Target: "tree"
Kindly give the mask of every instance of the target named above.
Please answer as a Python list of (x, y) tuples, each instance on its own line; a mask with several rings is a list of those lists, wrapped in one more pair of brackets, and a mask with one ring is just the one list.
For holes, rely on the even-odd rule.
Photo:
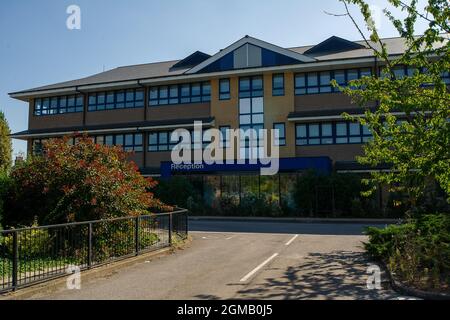
[(10, 135), (10, 131), (8, 123), (4, 114), (1, 110), (0, 112), (0, 171), (6, 172), (10, 170), (11, 164), (11, 159), (12, 149), (11, 140), (9, 136)]
[[(419, 11), (416, 0), (412, 0), (408, 2), (396, 0), (387, 0), (390, 5), (406, 13), (405, 19), (397, 19), (387, 8), (383, 12), (397, 30), (400, 36), (405, 38), (406, 52), (399, 57), (390, 56), (385, 43), (381, 41), (368, 4), (363, 0), (340, 0), (345, 6), (346, 16), (350, 17), (356, 27), (376, 56), (385, 66), (382, 77), (373, 76), (350, 82), (350, 86), (340, 89), (356, 103), (364, 107), (375, 100), (379, 104), (375, 111), (366, 111), (364, 118), (344, 117), (368, 126), (374, 137), (364, 148), (364, 155), (357, 159), (360, 163), (374, 167), (383, 164), (389, 164), (392, 169), (388, 172), (375, 172), (365, 182), (371, 186), (369, 193), (373, 192), (378, 184), (388, 185), (392, 191), (407, 192), (410, 206), (415, 207), (419, 197), (423, 195), (430, 183), (437, 182), (446, 193), (450, 202), (450, 100), (449, 89), (443, 78), (444, 74), (448, 75), (450, 68), (450, 44), (449, 37), (450, 31), (449, 22), (450, 10), (448, 0), (429, 0), (425, 8)], [(350, 13), (349, 8), (352, 4), (358, 6), (364, 18), (370, 37), (365, 37), (363, 30)], [(415, 72), (407, 77), (398, 77), (395, 72), (396, 66), (406, 66)], [(415, 35), (417, 22), (421, 19), (426, 20), (428, 25), (424, 33), (419, 36)], [(338, 86), (334, 80), (333, 85)]]
[(37, 218), (38, 224), (49, 224), (102, 219), (126, 216), (135, 216), (150, 213), (150, 210), (161, 210), (165, 211), (171, 209), (153, 197), (149, 190), (156, 186), (156, 182), (150, 178), (145, 178), (139, 173), (136, 165), (127, 160), (127, 153), (120, 148), (94, 144), (88, 137), (82, 136), (75, 145), (69, 145), (67, 137), (63, 139), (53, 139), (43, 144), (43, 156), (32, 156), (24, 162), (14, 167), (11, 173), (12, 187), (6, 200), (5, 225), (14, 226), (19, 224), (24, 225), (29, 225)]

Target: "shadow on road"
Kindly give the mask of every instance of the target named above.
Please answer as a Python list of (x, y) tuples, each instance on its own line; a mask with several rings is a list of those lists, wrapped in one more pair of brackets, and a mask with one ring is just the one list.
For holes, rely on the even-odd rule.
[(362, 300), (369, 299), (386, 299), (395, 298), (390, 291), (380, 290), (371, 290), (367, 289), (366, 284), (368, 263), (363, 253), (339, 251), (325, 254), (320, 253), (316, 253), (308, 255), (303, 262), (294, 267), (289, 267), (281, 277), (263, 279), (262, 282), (256, 283), (247, 289), (239, 290), (236, 298), (240, 299), (354, 299)]

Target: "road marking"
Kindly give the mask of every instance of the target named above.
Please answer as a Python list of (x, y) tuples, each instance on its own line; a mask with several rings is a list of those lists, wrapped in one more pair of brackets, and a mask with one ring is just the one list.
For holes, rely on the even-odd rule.
[(299, 236), (297, 235), (296, 234), (293, 238), (288, 241), (285, 245), (288, 246)]
[(190, 234), (210, 234), (229, 235), (263, 235), (261, 234), (268, 235), (281, 235), (285, 236), (287, 234), (283, 233), (268, 233), (248, 232), (239, 232), (233, 231), (228, 232), (222, 231), (224, 232), (216, 231), (189, 231)]
[(235, 235), (227, 238), (226, 239), (226, 240), (230, 240), (236, 237)]
[(254, 269), (241, 279), (240, 282), (245, 282), (250, 278), (257, 272), (261, 269), (272, 260), (278, 256), (280, 254), (276, 253), (270, 257)]

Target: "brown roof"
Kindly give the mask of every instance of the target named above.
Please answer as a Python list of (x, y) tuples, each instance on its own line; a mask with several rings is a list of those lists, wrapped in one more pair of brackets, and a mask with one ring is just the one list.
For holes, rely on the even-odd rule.
[[(190, 69), (170, 69), (181, 60), (168, 61), (135, 65), (119, 67), (114, 69), (83, 78), (39, 87), (12, 93), (13, 94), (29, 93), (36, 91), (59, 89), (67, 88), (86, 85), (105, 84), (115, 82), (144, 79), (175, 76), (183, 74)], [(372, 49), (358, 49), (335, 53), (310, 56), (319, 62), (323, 61), (340, 60), (354, 58), (363, 58), (373, 56)], [(388, 52), (392, 55), (400, 54), (405, 51), (406, 46), (403, 38), (389, 38), (381, 40), (387, 44)], [(287, 49), (300, 54), (303, 54), (314, 46), (302, 46)], [(354, 41), (356, 43), (367, 47), (364, 41)], [(374, 47), (378, 47), (377, 43)]]
[(136, 80), (146, 78), (150, 78), (168, 76), (173, 76), (182, 74), (189, 69), (181, 69), (171, 70), (171, 67), (181, 60), (174, 60), (172, 61), (160, 62), (127, 66), (120, 67), (103, 72), (84, 78), (39, 87), (27, 90), (25, 91), (31, 91), (48, 90), (69, 87), (87, 85), (121, 81)]

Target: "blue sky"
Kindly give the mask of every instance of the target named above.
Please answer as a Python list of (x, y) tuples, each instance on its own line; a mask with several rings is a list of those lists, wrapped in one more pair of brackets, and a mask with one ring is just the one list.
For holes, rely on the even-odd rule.
[[(348, 18), (329, 16), (323, 12), (343, 13), (342, 4), (337, 0), (319, 0), (315, 1), (299, 0), (180, 0), (39, 0), (1, 0), (0, 5), (0, 110), (6, 113), (12, 132), (27, 130), (28, 116), (28, 104), (9, 98), (8, 93), (39, 86), (83, 77), (120, 66), (184, 58), (198, 49), (211, 55), (247, 34), (284, 47), (314, 44), (334, 35), (353, 40), (362, 39)], [(81, 8), (81, 30), (70, 30), (66, 29), (67, 7), (73, 3)], [(384, 19), (380, 19), (381, 33), (384, 37), (397, 36), (396, 30)], [(13, 140), (14, 154), (26, 150), (26, 142)], [(368, 2), (383, 8), (386, 1), (373, 0)]]

